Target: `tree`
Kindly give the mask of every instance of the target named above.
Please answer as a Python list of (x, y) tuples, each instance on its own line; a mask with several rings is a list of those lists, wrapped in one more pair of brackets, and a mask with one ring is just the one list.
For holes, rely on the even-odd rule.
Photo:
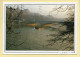
[(55, 8), (51, 9), (53, 10), (48, 13), (51, 15), (52, 15), (52, 13), (56, 12), (56, 16), (58, 13), (65, 12), (67, 17), (66, 19), (65, 17), (65, 21), (74, 21), (74, 5), (56, 5)]
[[(22, 10), (22, 5), (20, 10), (18, 5), (13, 5), (13, 7), (10, 6), (9, 8), (7, 5), (6, 10), (6, 27), (8, 30), (6, 31), (10, 32), (8, 31), (12, 32), (12, 28), (14, 24), (15, 21), (13, 20), (20, 20), (18, 18), (21, 16), (22, 12), (21, 8)], [(17, 6), (16, 10), (15, 7), (15, 6)], [(19, 21), (18, 22), (19, 24)]]

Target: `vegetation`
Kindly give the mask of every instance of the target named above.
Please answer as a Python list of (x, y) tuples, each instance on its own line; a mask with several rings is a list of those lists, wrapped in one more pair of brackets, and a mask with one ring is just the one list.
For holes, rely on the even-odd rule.
[[(38, 13), (33, 13), (31, 12), (27, 9), (23, 9), (21, 5), (19, 8), (18, 4), (16, 8), (15, 7), (17, 5), (13, 5), (14, 7), (10, 7), (12, 6), (8, 7), (7, 5), (6, 10), (6, 30), (7, 36), (8, 37), (10, 37), (9, 36), (13, 38), (12, 43), (9, 42), (8, 38), (7, 38), (7, 41), (6, 40), (7, 45), (7, 49), (8, 49), (13, 45), (13, 46), (17, 46), (21, 45), (25, 43), (25, 41), (21, 42), (17, 44), (13, 44), (16, 43), (18, 39), (22, 37), (20, 34), (20, 32), (16, 32), (14, 31), (17, 25), (17, 27), (18, 27), (22, 26), (21, 27), (27, 24), (27, 26), (34, 26), (35, 25), (35, 30), (36, 29), (43, 29), (47, 27), (53, 29), (50, 31), (54, 32), (55, 30), (55, 34), (53, 33), (46, 36), (51, 37), (51, 38), (47, 40), (48, 42), (50, 43), (46, 45), (48, 46), (52, 46), (56, 44), (57, 42), (61, 41), (61, 42), (64, 47), (65, 42), (68, 43), (67, 46), (68, 45), (68, 46), (64, 48), (64, 50), (68, 48), (70, 49), (68, 50), (73, 50), (74, 48), (73, 43), (74, 45), (74, 6), (68, 6), (68, 4), (64, 10), (64, 6), (62, 5), (58, 7), (56, 5), (56, 7), (51, 10), (53, 11), (50, 11), (49, 15), (45, 16)], [(66, 13), (68, 17), (67, 18), (63, 18), (65, 19), (64, 22), (62, 22), (59, 20), (60, 21), (54, 21), (54, 18), (56, 20), (58, 20), (52, 16), (52, 13), (56, 11), (57, 13), (56, 14), (63, 12), (67, 12)], [(41, 26), (36, 26), (36, 25), (37, 24), (32, 24), (36, 22), (40, 25), (41, 23)], [(64, 27), (66, 27), (66, 30), (62, 30), (64, 31), (60, 30)], [(42, 21), (45, 21), (49, 23), (44, 24), (44, 22), (42, 24)], [(57, 22), (55, 23), (59, 23), (57, 25), (53, 25), (53, 23)], [(53, 22), (48, 22), (53, 20), (54, 22), (52, 23)], [(57, 27), (58, 28), (54, 28), (53, 26)], [(72, 44), (70, 45), (72, 46), (69, 45), (68, 44)], [(57, 35), (56, 33), (57, 31)], [(20, 37), (17, 37), (18, 36)]]

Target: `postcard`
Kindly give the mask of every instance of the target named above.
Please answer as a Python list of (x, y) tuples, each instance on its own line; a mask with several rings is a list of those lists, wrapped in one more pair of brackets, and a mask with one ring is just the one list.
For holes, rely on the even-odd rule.
[(3, 10), (4, 14), (3, 12), (4, 18), (3, 16), (4, 20), (3, 19), (4, 27), (4, 39), (3, 37), (4, 41), (3, 40), (4, 44), (4, 51), (3, 49), (4, 54), (77, 54), (77, 44), (76, 46), (77, 42), (77, 8), (76, 3), (72, 2), (67, 3), (67, 2), (62, 3), (61, 1), (61, 3), (57, 2), (33, 2), (35, 3), (31, 2), (7, 2), (3, 4), (3, 8), (4, 12)]

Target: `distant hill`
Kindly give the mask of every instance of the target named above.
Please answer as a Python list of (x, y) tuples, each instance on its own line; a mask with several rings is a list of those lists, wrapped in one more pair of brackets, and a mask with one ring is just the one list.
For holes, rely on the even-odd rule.
[(61, 19), (63, 20), (55, 18), (54, 17), (49, 15), (45, 16), (38, 13), (33, 13), (28, 10), (29, 9), (25, 9), (24, 8), (23, 13), (21, 17), (21, 19), (25, 19), (25, 21), (59, 21), (57, 22), (61, 21), (60, 22), (65, 20)]

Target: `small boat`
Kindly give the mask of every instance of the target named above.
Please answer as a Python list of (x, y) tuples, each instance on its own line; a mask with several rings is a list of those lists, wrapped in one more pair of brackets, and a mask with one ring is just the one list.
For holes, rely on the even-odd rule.
[(43, 27), (35, 26), (35, 29), (39, 30), (44, 29)]
[(37, 26), (35, 26), (35, 29), (39, 29), (39, 27)]

